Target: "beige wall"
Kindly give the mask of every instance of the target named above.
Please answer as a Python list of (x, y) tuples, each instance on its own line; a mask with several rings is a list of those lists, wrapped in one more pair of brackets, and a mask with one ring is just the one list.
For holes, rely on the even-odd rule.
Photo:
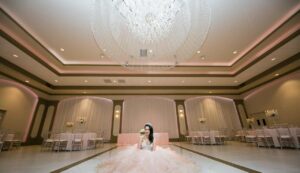
[(31, 91), (25, 87), (21, 85), (14, 82), (0, 79), (0, 109), (6, 110), (6, 113), (1, 128), (20, 133), (20, 136), (24, 141), (26, 138), (32, 118), (32, 116), (38, 100), (36, 95)]
[[(256, 89), (247, 94), (244, 99), (245, 104), (248, 114), (250, 114), (263, 111), (267, 109), (273, 109), (273, 108), (278, 110), (279, 116), (275, 123), (288, 123), (294, 125), (300, 126), (300, 70), (293, 73), (278, 79), (274, 81)], [(273, 120), (268, 120), (269, 125), (273, 124)], [(259, 117), (264, 116), (262, 113)]]

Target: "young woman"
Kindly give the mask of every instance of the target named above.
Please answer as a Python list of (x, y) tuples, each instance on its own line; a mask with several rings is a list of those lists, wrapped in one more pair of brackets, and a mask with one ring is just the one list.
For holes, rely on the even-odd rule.
[(150, 123), (146, 123), (144, 126), (144, 135), (141, 135), (138, 145), (139, 150), (140, 149), (144, 149), (154, 151), (155, 149), (154, 131), (154, 130), (151, 124)]

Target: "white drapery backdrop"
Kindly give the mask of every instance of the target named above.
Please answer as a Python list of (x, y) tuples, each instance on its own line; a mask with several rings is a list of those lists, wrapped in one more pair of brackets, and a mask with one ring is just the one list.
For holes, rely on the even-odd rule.
[[(78, 131), (95, 132), (99, 133), (103, 133), (105, 139), (110, 139), (111, 133), (112, 116), (113, 106), (113, 102), (109, 99), (98, 97), (92, 97), (88, 96), (86, 97), (78, 97), (70, 98), (60, 101), (57, 110), (53, 127), (53, 131), (62, 131), (60, 132), (69, 131), (70, 127), (66, 127), (66, 122), (73, 122), (74, 124), (71, 130)], [(79, 121), (80, 118), (83, 118), (85, 121), (82, 125)]]
[[(220, 97), (212, 96), (214, 97), (206, 96), (198, 97), (189, 99), (185, 101), (186, 110), (187, 114), (187, 119), (189, 131), (197, 131), (205, 129), (215, 130), (224, 129), (240, 129), (241, 125), (238, 116), (233, 100), (231, 99)], [(205, 118), (207, 122), (203, 123), (199, 122), (199, 118)]]
[(166, 98), (160, 97), (154, 97), (143, 96), (139, 97), (134, 97), (125, 99), (123, 105), (122, 129), (122, 133), (137, 133), (142, 128), (143, 128), (145, 123), (149, 122), (153, 125), (155, 133), (163, 132), (167, 132), (170, 138), (178, 138), (179, 136), (178, 131), (178, 127), (176, 113), (176, 106), (174, 100)]

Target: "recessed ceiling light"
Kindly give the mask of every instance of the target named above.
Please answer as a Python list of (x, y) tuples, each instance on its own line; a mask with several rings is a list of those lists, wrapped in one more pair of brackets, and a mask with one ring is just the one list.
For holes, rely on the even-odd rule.
[(205, 56), (201, 56), (201, 59), (204, 60), (205, 58)]
[(272, 58), (271, 61), (275, 61), (276, 59), (277, 58)]
[(209, 91), (209, 93), (212, 93), (212, 91)]
[(153, 52), (152, 49), (149, 49), (149, 53), (152, 53)]
[(199, 50), (198, 49), (197, 54), (200, 54), (202, 52)]
[(234, 53), (232, 54), (237, 54), (239, 52), (236, 50), (232, 52)]
[(185, 81), (183, 80), (180, 82), (185, 83)]
[(211, 79), (210, 81), (209, 79), (208, 83), (212, 83)]
[(85, 94), (88, 92), (84, 91), (81, 93)]
[(115, 80), (113, 80), (113, 83), (117, 83), (117, 81)]
[(60, 51), (64, 52), (64, 48), (60, 48)]
[(181, 113), (184, 111), (181, 109), (178, 111)]
[(235, 80), (234, 83), (237, 83), (239, 81)]
[(14, 55), (12, 56), (17, 58), (19, 56), (16, 54), (12, 54)]
[(29, 80), (25, 80), (26, 83), (29, 83)]
[(279, 74), (277, 73), (273, 76), (279, 76)]
[(53, 80), (57, 83), (59, 81), (57, 80)]
[(85, 83), (89, 82), (87, 81), (89, 80), (84, 80)]
[(148, 80), (148, 83), (151, 83), (151, 80)]

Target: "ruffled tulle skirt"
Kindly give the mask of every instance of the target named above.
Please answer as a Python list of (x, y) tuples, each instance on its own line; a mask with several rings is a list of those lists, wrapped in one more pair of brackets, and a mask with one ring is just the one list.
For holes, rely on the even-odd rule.
[(169, 148), (164, 148), (157, 146), (155, 151), (143, 150), (138, 149), (136, 145), (132, 146), (121, 147), (117, 149), (119, 151), (111, 156), (97, 165), (97, 173), (196, 173), (201, 172), (198, 166), (190, 159), (181, 155)]

